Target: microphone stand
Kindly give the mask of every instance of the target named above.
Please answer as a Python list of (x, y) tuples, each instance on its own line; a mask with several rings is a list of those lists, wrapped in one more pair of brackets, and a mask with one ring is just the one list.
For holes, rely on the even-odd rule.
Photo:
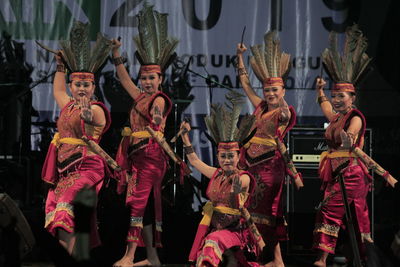
[[(204, 69), (207, 74), (207, 76), (205, 76), (199, 73), (188, 68), (188, 72), (195, 74), (195, 75), (204, 79), (208, 87), (209, 91), (209, 99), (211, 105), (213, 102), (213, 86), (211, 85), (216, 85), (222, 88), (226, 89), (230, 91), (233, 91), (233, 89), (214, 80), (210, 78), (210, 76), (205, 67), (203, 66)], [(212, 145), (212, 152), (213, 158), (212, 157), (213, 164), (216, 160), (215, 159), (215, 149)]]
[(222, 84), (217, 81), (214, 80), (210, 78), (210, 75), (206, 76), (203, 75), (197, 72), (190, 69), (188, 69), (188, 72), (195, 74), (195, 75), (204, 79), (209, 87), (211, 87), (212, 83), (213, 84), (219, 85), (218, 86), (228, 90), (232, 91), (233, 89)]

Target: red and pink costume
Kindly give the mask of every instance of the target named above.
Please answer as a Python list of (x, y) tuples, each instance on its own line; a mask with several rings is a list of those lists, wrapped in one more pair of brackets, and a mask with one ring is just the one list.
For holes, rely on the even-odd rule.
[[(234, 248), (238, 248), (242, 250), (248, 245), (254, 247), (255, 243), (249, 232), (244, 219), (240, 216), (239, 205), (237, 199), (231, 192), (232, 188), (233, 180), (239, 176), (246, 174), (250, 176), (250, 180), (249, 194), (254, 190), (255, 182), (250, 173), (237, 171), (227, 177), (222, 169), (217, 169), (210, 181), (207, 190), (207, 196), (210, 200), (203, 208), (205, 216), (199, 225), (195, 239), (189, 257), (189, 261), (197, 262), (195, 266), (218, 266), (222, 259), (222, 255), (227, 249)], [(246, 201), (244, 207), (248, 207), (250, 200), (250, 196)], [(206, 221), (208, 216), (208, 224)]]
[[(94, 188), (97, 194), (102, 186), (102, 180), (107, 170), (106, 164), (103, 158), (91, 151), (80, 137), (84, 136), (98, 143), (104, 133), (109, 127), (111, 121), (109, 112), (102, 102), (91, 102), (91, 105), (97, 105), (103, 108), (106, 119), (106, 126), (96, 126), (85, 123), (80, 116), (80, 108), (75, 103), (75, 101), (71, 101), (62, 109), (57, 124), (58, 132), (55, 136), (49, 148), (42, 171), (42, 179), (46, 182), (55, 186), (48, 191), (45, 209), (46, 217), (45, 224), (45, 228), (54, 235), (56, 234), (56, 229), (61, 228), (70, 233), (74, 232), (74, 215), (72, 202), (77, 192), (86, 185)], [(93, 217), (92, 226), (92, 237), (97, 238), (92, 240), (93, 246), (98, 244), (96, 220)]]
[(325, 133), (325, 137), (329, 148), (327, 152), (322, 155), (319, 170), (320, 176), (323, 181), (324, 197), (328, 200), (322, 206), (321, 210), (317, 213), (316, 223), (314, 231), (314, 241), (313, 248), (321, 250), (330, 253), (334, 254), (340, 227), (344, 227), (343, 220), (345, 212), (340, 186), (336, 176), (340, 170), (343, 176), (348, 198), (348, 203), (354, 207), (355, 215), (353, 219), (357, 224), (361, 241), (366, 237), (370, 238), (370, 224), (366, 199), (370, 186), (371, 178), (364, 164), (354, 154), (349, 151), (337, 150), (341, 144), (340, 131), (346, 131), (349, 126), (351, 119), (355, 116), (362, 118), (362, 127), (356, 139), (355, 146), (362, 148), (366, 122), (362, 113), (358, 109), (353, 109), (345, 114), (337, 114), (331, 122)]
[[(154, 210), (155, 222), (155, 227), (154, 242), (156, 247), (161, 247), (162, 218), (161, 201), (161, 183), (167, 169), (168, 161), (168, 157), (160, 146), (149, 134), (144, 127), (149, 126), (159, 134), (163, 134), (166, 120), (172, 106), (169, 98), (160, 91), (152, 95), (142, 93), (135, 99), (134, 104), (130, 112), (130, 128), (125, 128), (123, 132), (123, 138), (119, 147), (116, 160), (121, 167), (126, 170), (132, 175), (128, 183), (126, 201), (127, 206), (130, 208), (130, 226), (127, 238), (127, 242), (136, 242), (140, 246), (145, 246), (142, 239), (143, 219), (151, 192), (153, 193), (154, 203), (154, 207), (148, 207)], [(150, 113), (154, 102), (157, 97), (163, 97), (165, 101), (165, 108), (162, 117), (162, 122), (158, 126), (152, 123), (152, 117)]]
[(290, 118), (285, 120), (281, 120), (282, 109), (278, 108), (269, 112), (266, 101), (262, 101), (256, 108), (255, 112), (257, 129), (254, 136), (249, 142), (250, 144), (242, 155), (241, 166), (248, 165), (248, 170), (255, 178), (257, 185), (248, 209), (257, 227), (265, 242), (271, 242), (275, 244), (277, 241), (287, 240), (286, 223), (284, 219), (282, 201), (282, 194), (285, 177), (287, 170), (283, 159), (277, 147), (274, 137), (277, 136), (282, 140), (289, 129), (290, 130), (294, 125), (296, 116), (293, 108), (289, 106), (290, 114)]

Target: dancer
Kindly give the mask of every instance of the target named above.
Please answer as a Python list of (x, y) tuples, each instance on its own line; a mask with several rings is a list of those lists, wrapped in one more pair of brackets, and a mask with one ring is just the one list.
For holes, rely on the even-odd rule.
[(254, 56), (250, 60), (253, 71), (262, 84), (264, 99), (258, 96), (252, 88), (250, 84), (248, 75), (244, 65), (243, 54), (247, 49), (243, 44), (237, 44), (238, 72), (242, 86), (250, 101), (255, 108), (256, 125), (257, 129), (255, 135), (249, 142), (242, 156), (241, 163), (242, 167), (248, 167), (248, 171), (255, 177), (257, 184), (249, 209), (252, 217), (264, 240), (271, 243), (274, 250), (274, 260), (267, 266), (284, 266), (280, 248), (279, 241), (287, 240), (286, 225), (283, 213), (282, 194), (286, 171), (285, 162), (278, 150), (275, 138), (283, 139), (285, 135), (295, 124), (295, 112), (293, 108), (288, 106), (284, 99), (285, 92), (283, 79), (289, 73), (290, 55), (280, 51), (280, 42), (275, 38), (276, 32), (269, 32), (264, 36), (265, 44), (265, 51), (261, 45), (251, 47)]
[[(96, 101), (94, 95), (95, 86), (94, 74), (107, 58), (112, 48), (112, 42), (99, 34), (94, 49), (90, 51), (89, 34), (89, 25), (79, 22), (75, 22), (70, 33), (70, 40), (59, 42), (62, 48), (56, 56), (57, 68), (53, 84), (53, 90), (54, 98), (61, 111), (57, 124), (58, 131), (50, 145), (42, 171), (42, 179), (53, 186), (48, 191), (45, 208), (46, 217), (45, 228), (59, 239), (61, 244), (72, 254), (75, 244), (74, 227), (74, 214), (72, 206), (76, 193), (86, 186), (92, 187), (99, 192), (106, 169), (105, 159), (87, 145), (83, 138), (98, 143), (111, 122), (109, 112), (103, 103)], [(98, 245), (99, 241), (97, 233), (96, 219), (92, 217), (91, 240), (92, 246)], [(65, 75), (67, 69), (71, 71), (69, 78), (70, 97), (67, 93)]]
[[(127, 238), (127, 248), (122, 258), (116, 262), (113, 266), (139, 266), (148, 265), (157, 266), (161, 265), (156, 248), (161, 246), (162, 217), (161, 208), (161, 183), (167, 169), (168, 157), (160, 146), (145, 129), (148, 125), (158, 134), (163, 135), (166, 120), (172, 106), (169, 97), (160, 91), (164, 71), (172, 61), (175, 55), (173, 52), (179, 40), (166, 36), (167, 18), (165, 14), (160, 14), (145, 2), (143, 10), (138, 14), (139, 34), (133, 38), (136, 44), (137, 50), (136, 55), (141, 65), (139, 73), (140, 89), (133, 83), (124, 65), (118, 49), (121, 44), (118, 40), (114, 40), (115, 48), (112, 53), (118, 76), (123, 87), (133, 99), (133, 103), (130, 113), (130, 128), (125, 128), (122, 134), (123, 138), (119, 147), (117, 155), (117, 162), (122, 168), (126, 169), (131, 177), (128, 181), (126, 203), (130, 210), (130, 226)], [(133, 264), (135, 253), (137, 246), (146, 246), (147, 259)]]
[(185, 153), (191, 164), (210, 180), (207, 190), (207, 196), (210, 200), (203, 208), (204, 217), (199, 226), (189, 257), (189, 261), (196, 262), (196, 266), (218, 266), (225, 256), (231, 264), (235, 255), (235, 249), (243, 249), (249, 241), (254, 243), (249, 235), (249, 231), (244, 220), (241, 216), (240, 208), (248, 206), (249, 200), (248, 195), (252, 192), (255, 185), (253, 177), (247, 172), (238, 169), (239, 155), (239, 143), (248, 136), (254, 122), (254, 116), (244, 116), (238, 130), (237, 124), (243, 102), (242, 95), (232, 92), (227, 95), (227, 99), (232, 103), (230, 112), (220, 105), (213, 105), (211, 115), (205, 118), (207, 127), (218, 147), (217, 156), (220, 168), (211, 167), (200, 160), (194, 151), (187, 132), (191, 129), (187, 122), (182, 122), (181, 129), (188, 129), (182, 136)]
[[(324, 65), (330, 77), (335, 83), (331, 93), (331, 101), (326, 97), (323, 90), (326, 83), (322, 78), (318, 78), (316, 85), (318, 100), (323, 113), (330, 123), (324, 135), (328, 145), (328, 151), (321, 155), (319, 174), (323, 181), (324, 199), (320, 210), (317, 215), (314, 233), (314, 241), (313, 248), (319, 251), (319, 255), (313, 266), (325, 266), (328, 253), (334, 254), (339, 231), (343, 224), (343, 219), (345, 211), (338, 176), (342, 174), (347, 194), (347, 202), (353, 206), (355, 212), (353, 219), (358, 227), (355, 232), (359, 234), (360, 243), (373, 242), (370, 233), (370, 224), (366, 199), (371, 182), (371, 178), (364, 163), (352, 151), (352, 147), (363, 147), (366, 122), (362, 113), (354, 107), (356, 95), (355, 85), (359, 83), (360, 79), (367, 68), (370, 59), (365, 52), (367, 47), (366, 39), (356, 24), (345, 31), (346, 39), (342, 56), (337, 49), (337, 33), (330, 32), (330, 47), (323, 52), (322, 57)], [(349, 139), (351, 144), (344, 144), (343, 139)]]

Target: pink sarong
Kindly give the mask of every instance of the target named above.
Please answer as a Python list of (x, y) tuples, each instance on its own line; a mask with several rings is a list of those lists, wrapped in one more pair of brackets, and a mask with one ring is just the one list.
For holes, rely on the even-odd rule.
[[(45, 207), (46, 218), (45, 223), (45, 227), (51, 234), (56, 235), (56, 229), (61, 228), (67, 232), (70, 233), (74, 232), (75, 223), (74, 222), (73, 201), (77, 192), (81, 190), (86, 185), (90, 187), (93, 185), (97, 195), (103, 183), (102, 180), (105, 173), (105, 164), (103, 159), (97, 155), (87, 156), (77, 163), (73, 171), (60, 176), (57, 184), (55, 188), (49, 190)], [(93, 247), (99, 245), (100, 241), (97, 230), (97, 223), (94, 215), (91, 222), (91, 246)]]
[(248, 209), (257, 227), (265, 242), (271, 242), (275, 244), (277, 242), (287, 240), (286, 221), (285, 223), (282, 201), (281, 202), (285, 176), (286, 168), (283, 160), (277, 151), (274, 157), (266, 161), (251, 167), (248, 170), (255, 178), (257, 185)]
[[(336, 244), (340, 228), (344, 226), (343, 219), (345, 211), (340, 186), (339, 182), (332, 181), (327, 184), (324, 195), (324, 198), (334, 191), (336, 192), (327, 202), (321, 209), (317, 216), (314, 232), (314, 239), (313, 248), (318, 249), (333, 254), (335, 251)], [(366, 199), (369, 188), (369, 181), (364, 172), (363, 168), (358, 165), (346, 167), (343, 175), (349, 204), (354, 208), (355, 214), (353, 215), (353, 219), (356, 232), (360, 234), (370, 234), (370, 224), (368, 214), (368, 209)]]
[(143, 227), (143, 218), (150, 194), (153, 190), (154, 206), (149, 208), (154, 209), (155, 219), (155, 231), (154, 242), (156, 247), (161, 247), (162, 217), (161, 188), (161, 184), (167, 169), (167, 159), (168, 159), (163, 150), (154, 140), (150, 140), (149, 144), (145, 147), (137, 151), (130, 157), (131, 164), (131, 171), (137, 174), (128, 183), (126, 204), (130, 209), (130, 226), (127, 239), (128, 242), (134, 242), (138, 243), (138, 246), (145, 246), (141, 235)]

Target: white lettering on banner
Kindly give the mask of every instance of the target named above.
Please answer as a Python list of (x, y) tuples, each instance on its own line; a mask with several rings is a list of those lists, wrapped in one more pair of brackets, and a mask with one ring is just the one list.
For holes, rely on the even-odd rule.
[[(186, 0), (148, 1), (160, 13), (168, 13), (168, 34), (181, 40), (176, 51), (182, 62), (187, 62), (190, 56), (194, 56), (189, 69), (230, 88), (237, 88), (242, 93), (234, 66), (236, 50), (236, 45), (240, 42), (242, 29), (247, 26), (243, 41), (248, 50), (245, 54), (245, 62), (251, 83), (258, 95), (262, 96), (261, 84), (256, 78), (250, 67), (249, 60), (251, 55), (250, 46), (263, 43), (263, 36), (271, 27), (271, 1), (215, 0), (202, 1)], [(25, 43), (27, 62), (35, 67), (32, 77), (35, 81), (47, 75), (54, 70), (53, 55), (37, 47), (33, 40), (38, 39), (53, 49), (59, 49), (58, 40), (65, 37), (73, 19), (90, 22), (93, 30), (102, 32), (113, 38), (122, 37), (121, 53), (128, 58), (131, 76), (136, 78), (139, 65), (134, 56), (135, 46), (131, 37), (138, 34), (135, 16), (142, 7), (144, 0), (22, 0), (18, 1), (0, 0), (0, 25), (9, 30), (14, 39)], [(341, 31), (352, 21), (348, 20), (353, 16), (349, 10), (347, 1), (328, 0), (324, 1), (313, 1), (293, 0), (284, 2), (282, 8), (282, 30), (279, 34), (282, 50), (292, 55), (291, 63), (292, 69), (285, 83), (286, 91), (285, 97), (288, 103), (294, 106), (299, 117), (314, 116), (323, 116), (315, 100), (315, 93), (312, 89), (315, 83), (315, 79), (320, 73), (321, 60), (320, 55), (324, 48), (328, 46), (328, 32), (333, 29)], [(227, 91), (199, 76), (189, 72), (189, 82), (196, 98), (189, 106), (186, 112), (196, 114), (208, 114), (210, 101), (215, 102), (224, 101), (224, 96)], [(41, 84), (33, 89), (33, 95), (37, 94), (41, 97), (33, 97), (34, 106), (40, 113), (53, 112), (52, 118), (56, 117), (57, 111), (52, 104), (51, 84)], [(114, 71), (114, 66), (108, 63), (103, 71)], [(253, 108), (248, 100), (247, 112), (251, 112)], [(35, 12), (24, 11), (33, 8)], [(104, 85), (101, 77), (100, 88)], [(105, 102), (109, 101), (105, 93)], [(329, 79), (327, 89), (331, 85)], [(51, 77), (46, 81), (51, 82)]]

